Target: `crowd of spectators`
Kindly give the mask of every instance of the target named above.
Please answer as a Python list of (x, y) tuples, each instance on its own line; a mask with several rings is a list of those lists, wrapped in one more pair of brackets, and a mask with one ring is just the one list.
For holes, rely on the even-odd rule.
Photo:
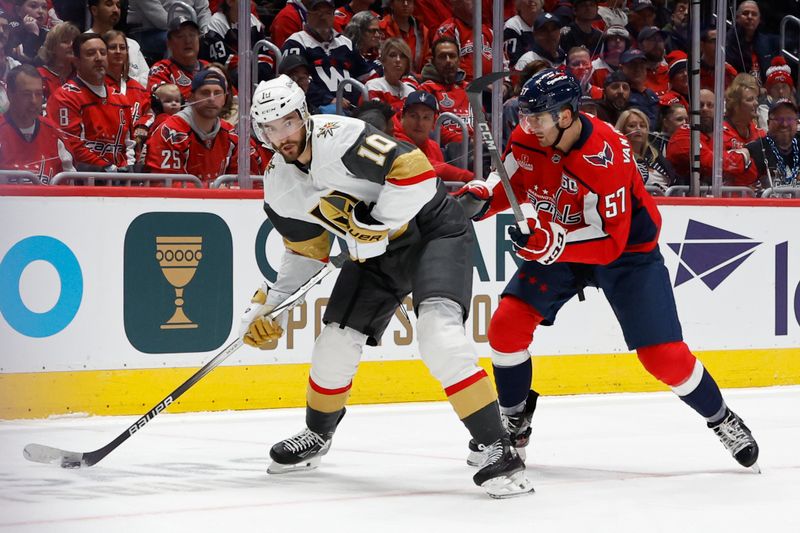
[[(644, 180), (654, 193), (689, 181), (691, 152), (689, 50), (691, 42), (689, 0), (505, 0), (503, 36), (495, 36), (491, 28), (492, 0), (482, 0), (481, 46), (476, 48), (473, 27), (474, 0), (71, 0), (0, 0), (0, 170), (30, 170), (45, 184), (60, 171), (192, 174), (208, 186), (217, 175), (237, 173), (238, 63), (239, 1), (252, 2), (248, 26), (252, 43), (267, 38), (281, 50), (279, 58), (264, 50), (257, 57), (256, 82), (284, 73), (304, 89), (311, 112), (353, 115), (421, 148), (445, 181), (469, 181), (476, 162), (461, 153), (472, 153), (473, 115), (465, 89), (473, 78), (475, 54), (480, 54), (484, 74), (492, 69), (494, 38), (503, 38), (503, 65), (513, 73), (502, 85), (504, 139), (516, 124), (517, 96), (524, 81), (543, 68), (559, 68), (573, 75), (583, 87), (582, 110), (607, 121), (628, 137)], [(797, 9), (797, 0), (773, 0), (766, 15), (758, 1), (731, 2), (731, 22), (725, 44), (725, 94), (713, 94), (717, 31), (706, 24), (700, 36), (700, 180), (711, 181), (715, 107), (723, 107), (724, 183), (760, 191), (768, 187), (797, 183), (800, 161), (796, 75), (780, 52), (776, 25), (765, 25), (763, 16), (774, 22)], [(262, 174), (271, 153), (253, 137), (249, 141), (251, 174)], [(339, 84), (350, 77), (366, 85), (367, 99), (353, 83), (337, 98)], [(444, 112), (439, 133), (434, 135), (436, 120)], [(786, 47), (797, 47), (796, 31)]]

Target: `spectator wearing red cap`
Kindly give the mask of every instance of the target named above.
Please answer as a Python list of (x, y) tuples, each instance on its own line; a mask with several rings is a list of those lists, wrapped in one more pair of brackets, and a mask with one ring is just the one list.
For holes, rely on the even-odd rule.
[(430, 138), (438, 113), (438, 107), (436, 99), (429, 93), (422, 91), (414, 91), (408, 96), (403, 107), (401, 120), (395, 121), (394, 132), (394, 137), (399, 140), (408, 142), (420, 148), (429, 160), (440, 178), (444, 181), (468, 182), (474, 178), (473, 173), (445, 162), (440, 145)]
[(236, 154), (238, 139), (231, 126), (220, 119), (220, 115), (225, 104), (228, 87), (224, 76), (210, 68), (197, 73), (190, 86), (190, 105), (165, 120), (153, 133), (146, 143), (145, 154), (145, 168), (146, 172), (173, 174), (189, 174), (197, 176), (206, 188), (219, 175), (227, 173), (235, 174), (238, 168)]
[(200, 28), (194, 20), (185, 16), (177, 16), (170, 21), (167, 36), (167, 43), (171, 57), (155, 63), (150, 70), (148, 78), (148, 90), (152, 92), (155, 87), (164, 83), (171, 83), (178, 86), (184, 98), (188, 99), (191, 93), (191, 86), (192, 80), (196, 73), (207, 66), (208, 62), (199, 59), (200, 41)]
[(76, 75), (53, 94), (47, 104), (47, 117), (60, 128), (64, 142), (73, 155), (76, 168), (80, 171), (96, 171), (113, 172), (130, 170), (135, 161), (132, 121), (130, 103), (110, 87), (106, 79), (108, 66), (107, 47), (100, 35), (85, 33), (76, 37), (73, 42), (73, 52), (75, 57)]
[(366, 85), (370, 99), (385, 102), (395, 111), (400, 111), (403, 107), (405, 99), (416, 89), (416, 83), (414, 79), (409, 77), (411, 60), (411, 51), (405, 41), (399, 38), (393, 38), (384, 42), (381, 48), (380, 60), (383, 67), (384, 76), (367, 80)]
[(621, 55), (629, 48), (630, 42), (630, 36), (628, 32), (624, 27), (618, 26), (611, 26), (605, 31), (603, 39), (603, 45), (601, 56), (593, 60), (592, 64), (593, 72), (591, 82), (593, 85), (603, 87), (605, 84), (605, 77), (610, 73), (615, 71), (619, 68)]
[(430, 56), (430, 30), (417, 18), (413, 16), (415, 0), (391, 0), (389, 5), (390, 11), (380, 20), (380, 27), (386, 39), (398, 37), (405, 41), (411, 52), (411, 71), (419, 74)]
[(759, 126), (763, 128), (767, 126), (768, 112), (772, 102), (782, 99), (788, 99), (797, 104), (795, 93), (795, 85), (791, 74), (791, 70), (782, 56), (776, 56), (772, 61), (771, 65), (767, 70), (766, 89), (767, 93), (764, 98), (758, 109), (759, 121)]
[(666, 107), (676, 104), (684, 105), (688, 112), (689, 106), (688, 58), (682, 50), (675, 50), (669, 54), (669, 90), (659, 97), (659, 104)]
[(647, 87), (660, 96), (669, 90), (669, 79), (668, 74), (669, 68), (665, 58), (665, 33), (654, 25), (643, 29), (639, 32), (637, 40), (641, 49), (645, 54), (647, 65)]
[(50, 121), (42, 117), (43, 88), (41, 75), (32, 65), (21, 65), (12, 69), (7, 78), (10, 104), (8, 111), (0, 117), (0, 168), (29, 171), (37, 175), (42, 183), (47, 184), (54, 175), (62, 171), (74, 171), (72, 156), (59, 136), (59, 131)]

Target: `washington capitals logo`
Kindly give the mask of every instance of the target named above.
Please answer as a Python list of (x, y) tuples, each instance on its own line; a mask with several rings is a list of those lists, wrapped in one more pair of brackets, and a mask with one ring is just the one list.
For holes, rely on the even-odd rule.
[(583, 155), (584, 159), (589, 163), (595, 166), (601, 167), (608, 168), (609, 164), (613, 164), (613, 152), (610, 146), (607, 142), (604, 142), (604, 146), (602, 151), (596, 154), (592, 155)]
[(61, 89), (67, 92), (69, 92), (80, 93), (81, 91), (80, 87), (72, 83), (69, 83), (69, 82), (62, 85)]
[(322, 137), (323, 138), (328, 136), (332, 137), (336, 129), (340, 128), (340, 124), (337, 122), (327, 122), (318, 129), (317, 134), (318, 138)]
[(162, 138), (166, 142), (174, 144), (178, 144), (184, 141), (188, 138), (188, 134), (184, 132), (177, 131), (163, 124), (161, 132)]
[(685, 233), (684, 242), (674, 243), (668, 243), (669, 248), (673, 250), (679, 258), (679, 264), (674, 284), (676, 287), (694, 278), (700, 278), (707, 287), (713, 291), (737, 268), (749, 257), (760, 243), (754, 241), (750, 238), (690, 219)]

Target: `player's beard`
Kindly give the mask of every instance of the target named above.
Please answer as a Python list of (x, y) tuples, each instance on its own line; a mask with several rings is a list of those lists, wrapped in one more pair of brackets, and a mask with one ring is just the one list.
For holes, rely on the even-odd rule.
[[(288, 163), (292, 163), (296, 161), (304, 152), (307, 144), (307, 139), (305, 135), (303, 135), (298, 142), (283, 143), (279, 148), (278, 146), (278, 152), (283, 156), (284, 160)], [(289, 145), (295, 146), (295, 149), (288, 153), (283, 149)]]

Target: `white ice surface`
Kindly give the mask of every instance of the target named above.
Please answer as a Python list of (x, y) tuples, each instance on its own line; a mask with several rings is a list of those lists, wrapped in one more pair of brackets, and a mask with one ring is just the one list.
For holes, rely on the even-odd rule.
[(465, 464), (467, 434), (446, 403), (351, 407), (319, 469), (310, 472), (269, 476), (265, 473), (268, 445), (298, 431), (304, 422), (301, 409), (161, 415), (94, 467), (72, 470), (28, 462), (21, 457), (24, 444), (35, 442), (77, 451), (98, 449), (122, 431), (135, 417), (72, 418), (0, 422), (0, 531), (27, 532), (304, 532), (538, 532), (800, 532), (800, 387), (724, 391), (729, 404), (749, 424), (761, 447), (761, 476), (737, 466), (701, 419), (669, 393), (633, 394), (541, 398), (534, 422), (534, 432), (527, 463), (537, 493), (515, 499), (492, 500), (470, 481), (474, 471)]

